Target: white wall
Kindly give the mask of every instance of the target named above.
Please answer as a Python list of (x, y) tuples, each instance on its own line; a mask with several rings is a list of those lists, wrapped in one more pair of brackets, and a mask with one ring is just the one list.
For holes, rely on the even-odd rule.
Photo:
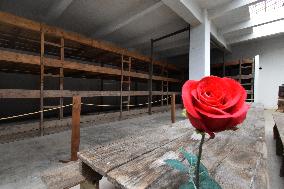
[(259, 66), (262, 67), (262, 70), (259, 70), (259, 73), (257, 101), (263, 103), (266, 108), (277, 108), (278, 90), (279, 85), (284, 84), (284, 36), (273, 37), (275, 38), (264, 39), (252, 42), (248, 42), (232, 46), (232, 54), (226, 56), (226, 61), (238, 59), (242, 57), (254, 57), (259, 54)]

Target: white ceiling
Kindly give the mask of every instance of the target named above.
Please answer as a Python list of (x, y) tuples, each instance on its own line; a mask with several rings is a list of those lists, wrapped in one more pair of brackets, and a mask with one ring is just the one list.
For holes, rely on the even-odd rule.
[[(65, 29), (83, 34), (90, 37), (109, 42), (114, 43), (127, 48), (139, 51), (145, 54), (149, 54), (150, 46), (150, 39), (159, 37), (186, 27), (189, 25), (174, 12), (159, 0), (67, 0), (0, 0), (0, 10), (8, 12), (37, 21), (60, 27)], [(188, 32), (182, 34), (155, 44), (156, 51), (156, 55), (160, 57), (167, 57), (183, 53), (187, 53), (188, 49)], [(241, 22), (249, 19), (249, 14), (248, 7), (246, 6), (226, 13), (222, 16), (213, 19), (211, 23), (215, 24), (218, 30), (233, 24)], [(221, 7), (233, 2), (233, 0), (191, 0), (196, 2), (200, 8), (211, 10)], [(250, 30), (245, 30), (241, 32), (230, 33), (230, 35), (225, 36), (227, 39), (250, 32)]]
[(234, 0), (196, 0), (197, 4), (198, 3), (201, 8), (206, 9), (210, 9), (214, 8), (218, 6), (224, 5), (224, 4), (232, 2)]

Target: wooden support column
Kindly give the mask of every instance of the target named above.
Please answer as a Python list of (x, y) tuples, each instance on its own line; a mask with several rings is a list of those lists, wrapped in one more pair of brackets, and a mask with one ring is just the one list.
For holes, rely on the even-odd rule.
[(122, 94), (123, 88), (123, 73), (124, 67), (123, 54), (121, 57), (121, 76), (120, 91), (120, 119), (122, 119), (123, 104), (123, 98)]
[(78, 150), (79, 152), (80, 138), (80, 122), (81, 104), (81, 97), (79, 96), (73, 96), (72, 116), (72, 126), (71, 143), (71, 161), (75, 161), (78, 159), (77, 154)]
[[(161, 106), (165, 105), (164, 104), (164, 99), (163, 101), (164, 97), (163, 93), (164, 91), (164, 82), (162, 79), (161, 84), (161, 93), (162, 91), (161, 100)], [(164, 76), (164, 71), (165, 67), (163, 65), (162, 70), (162, 76)]]
[[(131, 56), (130, 58), (129, 56), (128, 64), (128, 68), (129, 74), (131, 72), (132, 60)], [(127, 109), (129, 112), (130, 110), (130, 105), (129, 107), (131, 100), (131, 98), (130, 93), (127, 97), (127, 102), (128, 100), (127, 106), (128, 104)], [(128, 76), (128, 91), (131, 91), (131, 78), (132, 77)]]
[[(167, 92), (166, 99), (167, 97), (166, 101), (168, 107), (169, 105), (169, 83), (170, 82), (166, 81), (166, 94)], [(167, 67), (168, 69), (168, 65), (167, 63), (166, 70), (166, 77), (168, 77), (169, 73), (168, 75), (168, 70)]]
[[(100, 79), (100, 85), (101, 91), (104, 91), (104, 81), (102, 77)], [(100, 99), (100, 105), (103, 105), (103, 96), (101, 96)], [(100, 111), (103, 111), (103, 106), (101, 106), (100, 109)], [(104, 67), (104, 65), (105, 64), (101, 63), (101, 67)]]
[(39, 131), (40, 129), (40, 135), (43, 136), (44, 134), (44, 123), (43, 125), (44, 114), (43, 109), (44, 111), (43, 101), (44, 91), (44, 53), (45, 49), (44, 42), (44, 33), (45, 32), (41, 31), (41, 38), (40, 55), (40, 112), (41, 110), (40, 117), (40, 126)]
[[(64, 70), (62, 66), (60, 69), (60, 89), (61, 95), (62, 95), (62, 94), (64, 87), (63, 88), (64, 84), (63, 86), (64, 80)], [(63, 107), (62, 107), (64, 104), (64, 98), (61, 96), (60, 99), (60, 114), (59, 118), (62, 119), (63, 119), (64, 115)], [(60, 50), (61, 58), (60, 57), (61, 61), (64, 61), (64, 38), (61, 38), (61, 46)]]
[(176, 115), (175, 111), (176, 113), (175, 106), (175, 94), (172, 94), (171, 101), (171, 119), (172, 123), (175, 123), (176, 121)]
[(242, 71), (242, 65), (243, 59), (242, 57), (240, 61), (239, 59), (239, 79), (238, 80), (241, 85)]
[(149, 93), (148, 104), (149, 102), (148, 107), (148, 112), (150, 116), (152, 113), (152, 102), (151, 104), (152, 100), (152, 85), (153, 69), (153, 54), (154, 42), (152, 38), (151, 40), (151, 54), (150, 61), (151, 61), (149, 65), (149, 79), (148, 83), (149, 81), (148, 87)]

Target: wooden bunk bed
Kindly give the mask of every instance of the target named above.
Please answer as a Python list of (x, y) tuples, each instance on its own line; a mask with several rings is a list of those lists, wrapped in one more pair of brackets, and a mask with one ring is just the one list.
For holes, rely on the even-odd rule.
[(248, 102), (254, 102), (254, 59), (248, 58), (244, 58), (236, 61), (224, 62), (225, 63), (212, 64), (211, 67), (211, 74), (214, 75), (222, 77), (228, 77), (234, 79), (240, 83), (246, 90), (248, 96), (247, 99)]
[[(13, 15), (8, 13), (0, 12), (0, 71), (10, 73), (33, 74), (39, 76), (39, 85), (37, 90), (19, 89), (0, 89), (0, 99), (39, 99), (40, 106), (40, 123), (38, 129), (40, 135), (44, 135), (44, 110), (53, 107), (60, 106), (59, 113), (59, 119), (63, 119), (64, 115), (62, 106), (65, 104), (64, 98), (80, 95), (82, 97), (101, 97), (112, 96), (120, 97), (119, 112), (119, 117), (122, 118), (124, 111), (129, 111), (131, 104), (137, 104), (137, 96), (144, 96), (148, 99), (152, 99), (152, 96), (160, 100), (158, 105), (163, 105), (165, 96), (168, 106), (169, 100), (169, 95), (176, 93), (170, 89), (180, 89), (181, 85), (180, 71), (174, 65), (161, 61), (155, 61), (148, 57), (111, 44), (88, 38), (79, 34), (65, 31), (59, 28), (50, 26)], [(98, 91), (90, 91), (68, 90), (64, 90), (64, 77), (91, 79), (89, 78), (97, 78), (102, 81), (107, 80), (114, 80), (120, 82), (120, 90), (115, 90), (107, 91), (102, 88)], [(136, 85), (137, 81), (147, 82), (150, 87), (154, 82), (160, 89), (152, 92), (152, 88), (142, 91), (138, 91)], [(57, 78), (59, 83), (58, 90), (49, 90), (45, 88), (45, 82), (46, 78)], [(45, 105), (45, 99), (56, 98), (60, 101), (56, 106)], [(148, 103), (148, 113), (151, 114), (151, 109), (152, 103)], [(99, 102), (103, 105), (103, 99)], [(131, 99), (133, 96), (135, 100)]]

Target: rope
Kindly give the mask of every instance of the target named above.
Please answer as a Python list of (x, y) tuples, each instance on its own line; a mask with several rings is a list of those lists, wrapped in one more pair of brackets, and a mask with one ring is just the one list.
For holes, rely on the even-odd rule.
[[(67, 105), (59, 106), (52, 108), (46, 109), (42, 111), (41, 110), (39, 111), (28, 113), (21, 114), (17, 115), (11, 116), (0, 118), (0, 121), (5, 120), (17, 118), (22, 117), (38, 114), (42, 112), (47, 112), (63, 108), (73, 106), (73, 104), (69, 104)], [(91, 103), (81, 103), (81, 105), (90, 106), (104, 107), (108, 107), (121, 106), (119, 105), (113, 105), (107, 104), (103, 105), (99, 105)], [(129, 107), (142, 106), (150, 104), (147, 102), (148, 103), (133, 105), (129, 104), (127, 104), (123, 106)], [(168, 99), (166, 98), (163, 99), (154, 101), (151, 102), (151, 104), (166, 100)], [(171, 96), (167, 97), (170, 98), (170, 97)]]

